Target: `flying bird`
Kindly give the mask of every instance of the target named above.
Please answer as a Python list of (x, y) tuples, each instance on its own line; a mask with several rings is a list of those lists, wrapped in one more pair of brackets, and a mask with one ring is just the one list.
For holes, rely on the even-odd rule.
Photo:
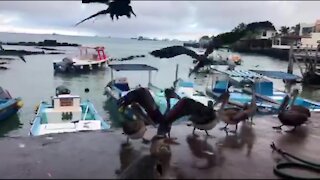
[(110, 14), (110, 17), (113, 21), (115, 16), (118, 20), (120, 16), (126, 16), (131, 19), (131, 15), (132, 13), (135, 17), (136, 15), (130, 5), (130, 1), (132, 0), (115, 0), (110, 2), (109, 0), (82, 0), (82, 3), (102, 3), (107, 5), (108, 7), (107, 9), (103, 10), (100, 11), (95, 14), (92, 15), (87, 18), (86, 18), (79, 22), (74, 26), (76, 26), (84, 22), (97, 16), (102, 15)]
[(23, 61), (26, 63), (26, 61), (23, 55), (18, 52), (10, 50), (5, 50), (0, 43), (0, 56), (17, 56)]
[(183, 46), (172, 46), (164, 48), (150, 52), (151, 55), (155, 57), (162, 58), (170, 58), (181, 55), (187, 55), (193, 58), (194, 59), (196, 59), (197, 63), (195, 67), (193, 69), (189, 74), (189, 77), (192, 73), (197, 72), (198, 72), (198, 70), (206, 65), (211, 65), (212, 62), (209, 58), (208, 60), (208, 55), (212, 53), (214, 49), (217, 49), (219, 45), (212, 40), (204, 53), (205, 54), (200, 54), (200, 55), (195, 52), (194, 51)]

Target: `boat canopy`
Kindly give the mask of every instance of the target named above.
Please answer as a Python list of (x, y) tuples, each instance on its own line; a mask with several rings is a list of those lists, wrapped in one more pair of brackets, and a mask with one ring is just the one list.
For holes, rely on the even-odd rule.
[(265, 76), (276, 79), (291, 80), (295, 80), (300, 78), (302, 78), (296, 75), (287, 73), (280, 71), (272, 71), (256, 70), (249, 70), (255, 72), (264, 76)]
[(158, 71), (158, 69), (154, 67), (144, 64), (109, 64), (109, 66), (110, 68), (115, 70), (118, 71)]

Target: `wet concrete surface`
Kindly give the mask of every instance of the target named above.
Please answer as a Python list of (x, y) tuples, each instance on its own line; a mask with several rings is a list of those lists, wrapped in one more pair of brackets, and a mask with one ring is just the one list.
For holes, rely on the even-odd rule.
[[(232, 132), (227, 134), (219, 129), (225, 125), (222, 121), (214, 129), (208, 132), (215, 137), (207, 137), (204, 131), (196, 130), (197, 137), (192, 135), (193, 128), (184, 124), (172, 126), (171, 136), (177, 137), (178, 145), (170, 145), (172, 153), (169, 167), (164, 178), (191, 178), (195, 179), (230, 178), (254, 179), (259, 178), (279, 178), (273, 174), (273, 167), (282, 157), (271, 150), (270, 145), (273, 141), (278, 147), (304, 159), (320, 163), (320, 130), (320, 114), (312, 114), (312, 120), (307, 124), (300, 127), (293, 133), (275, 131), (272, 127), (280, 124), (277, 117), (269, 116), (254, 117), (255, 125), (251, 126), (246, 123), (239, 124), (238, 132), (235, 136)], [(0, 140), (0, 152), (1, 156), (0, 171), (0, 178), (118, 178), (117, 174), (128, 167), (134, 161), (140, 158), (142, 162), (148, 157), (150, 144), (143, 144), (141, 140), (130, 140), (131, 146), (122, 144), (127, 140), (120, 129), (109, 132), (85, 132), (50, 135), (39, 137), (28, 137), (4, 138)], [(156, 129), (150, 127), (144, 136), (150, 140), (155, 133)], [(144, 172), (149, 170), (138, 168), (137, 172)], [(231, 130), (236, 126), (228, 125)]]

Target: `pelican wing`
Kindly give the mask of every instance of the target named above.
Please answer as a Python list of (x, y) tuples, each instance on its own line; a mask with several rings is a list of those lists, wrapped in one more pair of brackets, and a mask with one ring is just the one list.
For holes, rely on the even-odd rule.
[(212, 40), (209, 44), (209, 45), (206, 50), (204, 54), (205, 58), (206, 57), (213, 52), (214, 48), (214, 43)]
[(108, 7), (108, 9), (97, 12), (99, 13), (94, 14), (87, 18), (82, 20), (83, 21), (78, 22), (75, 26), (76, 26), (86, 21), (99, 15), (107, 14), (110, 13), (110, 9)]
[(187, 55), (195, 59), (198, 59), (199, 57), (199, 55), (195, 52), (194, 51), (189, 49), (182, 46), (171, 46), (169, 47), (163, 48), (159, 50), (155, 50), (150, 53), (152, 55), (155, 57), (162, 58), (170, 58), (181, 55)]

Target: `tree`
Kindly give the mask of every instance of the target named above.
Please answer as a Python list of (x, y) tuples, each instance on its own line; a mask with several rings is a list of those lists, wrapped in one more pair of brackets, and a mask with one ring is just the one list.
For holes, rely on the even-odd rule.
[(232, 32), (240, 32), (245, 30), (246, 28), (246, 24), (244, 23), (240, 23), (239, 25), (232, 30)]
[(281, 34), (283, 35), (287, 35), (289, 31), (290, 28), (285, 26), (281, 26), (280, 29)]

